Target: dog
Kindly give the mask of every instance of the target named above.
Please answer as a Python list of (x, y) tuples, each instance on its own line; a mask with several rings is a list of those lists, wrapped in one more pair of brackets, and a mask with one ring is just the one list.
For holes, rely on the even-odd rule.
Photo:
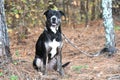
[(44, 14), (46, 17), (46, 26), (43, 32), (38, 39), (36, 44), (36, 48), (35, 57), (33, 63), (33, 67), (38, 71), (40, 71), (44, 74), (42, 75), (46, 75), (47, 74), (47, 70), (50, 69), (54, 69), (54, 70), (59, 72), (59, 74), (63, 76), (64, 74), (63, 67), (67, 66), (70, 62), (68, 62), (62, 65), (62, 52), (61, 54), (63, 44), (62, 40), (61, 29), (61, 17), (65, 15), (64, 14), (62, 11), (52, 10), (47, 10), (47, 12), (46, 10)]

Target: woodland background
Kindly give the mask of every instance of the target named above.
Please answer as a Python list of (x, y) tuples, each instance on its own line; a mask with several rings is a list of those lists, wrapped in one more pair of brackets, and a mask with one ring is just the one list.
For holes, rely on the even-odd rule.
[[(45, 17), (43, 14), (47, 9), (50, 0), (9, 0), (5, 0), (5, 5), (6, 19), (8, 28), (8, 32), (10, 37), (10, 47), (13, 60), (13, 63), (5, 64), (4, 66), (0, 66), (0, 80), (120, 80), (120, 52), (116, 53), (113, 58), (107, 59), (104, 54), (98, 57), (90, 58), (83, 54), (82, 54), (77, 50), (64, 41), (63, 52), (63, 62), (64, 64), (67, 60), (71, 62), (69, 66), (65, 69), (66, 77), (62, 78), (55, 72), (50, 72), (49, 76), (45, 77), (40, 75), (34, 70), (32, 66), (32, 62), (34, 58), (35, 50), (35, 44), (40, 34), (44, 29), (45, 23)], [(51, 0), (55, 3), (56, 7), (64, 12), (66, 16), (62, 18), (62, 30), (65, 35), (76, 45), (82, 50), (91, 53), (98, 51), (102, 48), (104, 47), (105, 39), (104, 29), (102, 19), (102, 15), (101, 0)], [(120, 46), (120, 35), (119, 37), (120, 31), (120, 0), (113, 0), (113, 8), (112, 6), (113, 11), (114, 25), (116, 36), (116, 46), (119, 50)]]
[[(24, 26), (28, 27), (33, 27), (38, 26), (42, 24), (44, 25), (44, 20), (43, 15), (42, 15), (49, 5), (49, 0), (5, 0), (5, 3), (6, 15), (8, 27), (12, 28)], [(51, 0), (52, 1), (53, 1), (58, 8), (58, 9), (63, 11), (66, 15), (65, 20), (64, 18), (64, 23), (75, 24), (73, 25), (78, 24), (85, 22), (86, 24), (90, 21), (96, 20), (97, 19), (102, 18), (101, 1), (102, 0)], [(113, 14), (117, 16), (119, 19), (120, 11), (120, 1), (118, 0), (113, 0)]]

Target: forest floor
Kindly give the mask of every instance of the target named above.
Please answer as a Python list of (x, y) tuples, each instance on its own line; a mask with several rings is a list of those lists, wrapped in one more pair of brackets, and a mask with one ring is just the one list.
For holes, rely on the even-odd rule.
[[(62, 55), (63, 57), (62, 62), (65, 63), (70, 61), (71, 62), (65, 69), (64, 67), (65, 72), (65, 76), (64, 77), (60, 77), (58, 73), (53, 71), (49, 71), (48, 76), (43, 76), (39, 73), (33, 69), (32, 64), (35, 54), (35, 45), (38, 38), (41, 33), (42, 33), (43, 29), (44, 28), (39, 27), (29, 28), (28, 26), (28, 33), (26, 36), (28, 37), (21, 39), (23, 40), (19, 41), (17, 36), (18, 32), (17, 30), (13, 30), (13, 31), (9, 33), (10, 37), (10, 47), (13, 60), (13, 63), (11, 63), (7, 64), (5, 68), (0, 69), (0, 80), (120, 80), (120, 51), (119, 51), (111, 57), (107, 57), (107, 54), (103, 54), (97, 57), (89, 57), (85, 55), (86, 54), (80, 52), (76, 49), (70, 44), (64, 40), (63, 50), (62, 51)], [(90, 22), (88, 27), (85, 27), (84, 24), (76, 25), (65, 25), (62, 27), (62, 31), (66, 36), (68, 38), (81, 50), (86, 52), (89, 54), (93, 53), (92, 54), (97, 52), (103, 48), (105, 44), (105, 37), (104, 28), (102, 22), (102, 20), (98, 20)], [(116, 40), (116, 48), (119, 49), (120, 49), (120, 28), (115, 28)], [(120, 27), (120, 23), (119, 22), (115, 22), (115, 25)]]

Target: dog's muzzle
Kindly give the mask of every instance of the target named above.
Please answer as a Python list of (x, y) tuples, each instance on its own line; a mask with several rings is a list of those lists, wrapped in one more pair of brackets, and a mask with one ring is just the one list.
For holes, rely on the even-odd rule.
[(60, 21), (59, 20), (56, 16), (52, 16), (51, 19), (51, 24), (52, 26), (56, 26), (59, 25)]

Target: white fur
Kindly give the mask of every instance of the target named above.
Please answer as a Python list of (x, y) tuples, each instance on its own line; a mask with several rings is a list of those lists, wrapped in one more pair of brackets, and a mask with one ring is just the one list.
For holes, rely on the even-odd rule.
[(53, 18), (57, 19), (55, 20), (55, 24), (53, 23), (51, 24), (53, 25), (49, 28), (53, 31), (52, 32), (56, 33), (58, 29), (59, 25), (56, 24), (56, 22), (57, 24), (60, 19), (58, 19), (55, 15), (51, 17), (51, 22), (54, 22), (52, 20)]
[(58, 29), (58, 26), (52, 27), (51, 25), (50, 30), (51, 28), (52, 32), (56, 33)]
[(56, 24), (58, 21), (58, 20), (56, 16), (55, 15), (51, 17), (51, 21), (52, 23), (52, 19), (55, 18), (56, 20)]
[(63, 46), (61, 44), (61, 42), (57, 42), (55, 39), (52, 41), (50, 41), (46, 43), (45, 44), (47, 50), (50, 46), (52, 49), (50, 52), (51, 54), (51, 58), (53, 58), (57, 52), (57, 47)]
[(37, 58), (36, 61), (36, 66), (40, 68), (41, 66), (42, 68), (43, 63), (44, 62), (40, 60), (42, 59)]
[(57, 52), (57, 47), (61, 46), (60, 45), (60, 42), (58, 42), (54, 39), (53, 41), (48, 43), (48, 45), (53, 49), (49, 52), (51, 53), (51, 58), (54, 57), (54, 56)]

